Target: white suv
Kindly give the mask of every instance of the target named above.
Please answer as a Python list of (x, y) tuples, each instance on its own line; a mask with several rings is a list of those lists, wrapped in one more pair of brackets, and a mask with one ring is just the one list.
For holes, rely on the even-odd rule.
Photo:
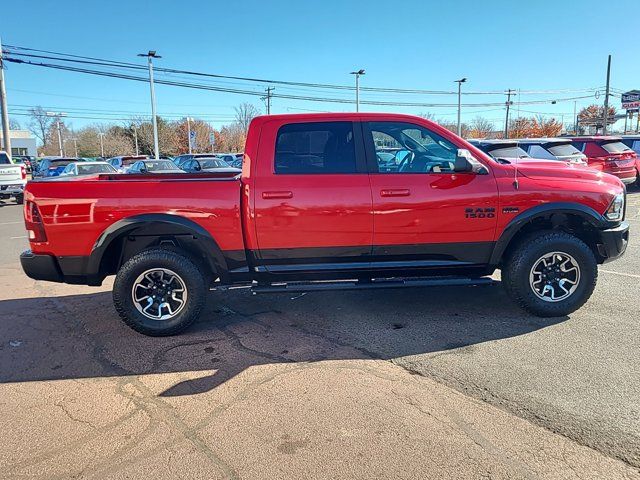
[(22, 164), (17, 164), (13, 163), (5, 151), (0, 151), (0, 199), (7, 199), (13, 196), (18, 204), (22, 204), (24, 196), (24, 188), (27, 182), (26, 171), (26, 167)]

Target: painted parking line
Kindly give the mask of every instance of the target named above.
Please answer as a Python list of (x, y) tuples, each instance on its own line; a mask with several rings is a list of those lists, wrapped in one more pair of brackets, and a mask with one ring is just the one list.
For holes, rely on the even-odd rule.
[(599, 269), (599, 272), (616, 275), (628, 277), (633, 278), (640, 278), (640, 275), (613, 271)]
[(23, 239), (28, 237), (25, 235), (21, 236), (9, 237), (11, 239)]
[(18, 222), (6, 222), (0, 223), (0, 225), (10, 225), (21, 224), (24, 222), (20, 221), (16, 221)]

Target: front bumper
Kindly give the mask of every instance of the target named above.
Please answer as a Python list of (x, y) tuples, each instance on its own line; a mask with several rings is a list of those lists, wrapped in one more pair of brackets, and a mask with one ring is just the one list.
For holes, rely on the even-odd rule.
[(629, 233), (629, 224), (626, 222), (622, 222), (619, 226), (599, 232), (599, 240), (597, 244), (598, 251), (601, 256), (604, 263), (614, 260), (623, 255), (628, 245)]

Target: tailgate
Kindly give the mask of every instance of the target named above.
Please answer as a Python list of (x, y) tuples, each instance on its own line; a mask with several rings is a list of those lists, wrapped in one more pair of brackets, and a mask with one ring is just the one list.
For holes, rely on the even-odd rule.
[(0, 184), (22, 183), (22, 166), (18, 165), (0, 165)]

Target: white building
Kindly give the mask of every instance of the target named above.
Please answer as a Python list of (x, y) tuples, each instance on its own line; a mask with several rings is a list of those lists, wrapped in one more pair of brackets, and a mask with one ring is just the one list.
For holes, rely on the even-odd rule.
[[(22, 155), (37, 156), (37, 151), (36, 138), (27, 130), (10, 130), (10, 136), (12, 155)], [(0, 129), (0, 145), (3, 145), (2, 134)]]

